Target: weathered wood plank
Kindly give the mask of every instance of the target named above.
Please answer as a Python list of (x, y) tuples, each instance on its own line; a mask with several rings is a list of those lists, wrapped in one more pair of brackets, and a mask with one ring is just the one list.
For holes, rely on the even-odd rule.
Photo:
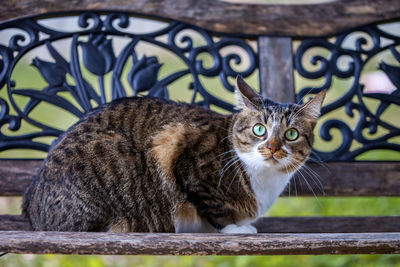
[(29, 185), (41, 166), (42, 160), (0, 160), (0, 196), (21, 196)]
[[(311, 195), (344, 196), (400, 196), (400, 162), (331, 162), (326, 164), (312, 163), (307, 164), (308, 171), (304, 169), (297, 173), (291, 181), (291, 185), (290, 189), (291, 195), (295, 195), (296, 188), (301, 196)], [(283, 195), (289, 194), (287, 190)], [(305, 178), (309, 182), (305, 183)]]
[(293, 103), (295, 99), (294, 86), (292, 46), (292, 39), (287, 37), (272, 37), (260, 36), (258, 39), (259, 65), (259, 70), (261, 94), (265, 97), (269, 97), (275, 101), (287, 103)]
[(104, 1), (92, 0), (70, 1), (46, 0), (7, 0), (0, 5), (0, 20), (5, 20), (17, 17), (44, 14), (51, 12), (59, 12), (83, 10), (111, 10), (129, 12), (134, 12), (183, 21), (192, 24), (214, 31), (238, 34), (255, 35), (307, 36), (317, 36), (334, 34), (344, 29), (374, 22), (398, 18), (400, 13), (400, 0), (356, 0), (336, 1), (320, 4), (288, 5), (275, 4), (273, 5), (234, 3), (210, 0), (166, 0), (162, 1), (156, 0), (120, 0)]
[[(352, 217), (337, 216), (333, 217), (267, 217), (261, 218), (256, 222), (254, 224), (260, 233), (352, 233), (375, 232), (400, 232), (400, 216), (378, 216)], [(0, 231), (29, 231), (31, 228), (27, 220), (21, 215), (0, 215)]]
[(260, 218), (258, 221), (254, 223), (259, 232), (266, 233), (352, 233), (375, 232), (400, 232), (400, 216), (353, 216), (349, 217), (339, 216), (333, 217), (268, 217)]
[[(295, 196), (297, 190), (297, 195), (302, 196), (313, 196), (313, 190), (316, 195), (337, 196), (400, 196), (400, 162), (333, 162), (324, 164), (314, 163), (309, 163), (307, 166), (317, 175), (321, 185), (310, 171), (302, 170), (302, 175), (298, 174), (291, 182), (290, 195)], [(21, 196), (39, 169), (41, 164), (41, 160), (0, 160), (0, 196)], [(308, 183), (312, 188), (312, 191), (305, 182), (303, 176), (307, 179)], [(286, 197), (289, 193), (289, 189), (282, 194)]]
[(127, 234), (113, 233), (97, 233), (77, 232), (73, 233), (61, 232), (31, 232), (7, 231), (0, 233), (0, 251), (12, 253), (61, 254), (99, 254), (122, 255), (126, 254), (137, 255), (141, 254), (162, 255), (267, 255), (290, 254), (363, 254), (373, 253), (382, 254), (390, 253), (391, 254), (400, 253), (400, 233), (396, 233), (320, 234), (255, 234), (251, 235), (243, 234), (167, 234), (131, 233)]
[(21, 215), (0, 215), (0, 231), (31, 231), (32, 229), (27, 219)]

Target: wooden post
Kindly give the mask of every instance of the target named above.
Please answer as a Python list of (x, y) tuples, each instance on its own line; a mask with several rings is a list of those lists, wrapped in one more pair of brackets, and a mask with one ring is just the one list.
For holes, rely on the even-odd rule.
[(260, 88), (261, 93), (264, 97), (268, 97), (277, 102), (295, 102), (293, 64), (292, 43), (292, 39), (287, 37), (273, 37), (259, 36), (258, 41), (259, 62)]

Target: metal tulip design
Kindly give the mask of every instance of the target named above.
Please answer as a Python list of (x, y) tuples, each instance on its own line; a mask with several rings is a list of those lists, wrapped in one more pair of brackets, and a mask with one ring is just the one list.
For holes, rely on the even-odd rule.
[(115, 62), (116, 58), (114, 53), (111, 39), (107, 39), (104, 35), (99, 35), (97, 36), (91, 35), (88, 42), (80, 42), (81, 48), (82, 46), (83, 60), (84, 64), (87, 69), (94, 74), (101, 76), (104, 75), (113, 69)]
[[(203, 29), (175, 21), (158, 23), (152, 30), (137, 31), (132, 22), (136, 22), (137, 16), (120, 12), (90, 11), (76, 14), (77, 18), (70, 21), (75, 27), (48, 28), (46, 23), (41, 23), (44, 17), (35, 17), (23, 18), (1, 24), (3, 29), (12, 28), (17, 30), (0, 45), (0, 86), (3, 90), (0, 99), (0, 134), (1, 138), (0, 151), (18, 148), (47, 151), (50, 145), (44, 137), (57, 137), (63, 132), (57, 119), (49, 121), (38, 120), (35, 116), (50, 104), (79, 118), (106, 102), (137, 94), (169, 98), (169, 91), (179, 87), (185, 90), (189, 81), (193, 83), (193, 89), (186, 94), (193, 104), (212, 105), (231, 112), (234, 107), (232, 103), (213, 94), (204, 83), (207, 78), (218, 78), (227, 91), (234, 90), (228, 79), (236, 76), (235, 64), (240, 64), (240, 58), (247, 58), (248, 63), (240, 73), (243, 77), (248, 77), (256, 72), (258, 65), (257, 54), (247, 40), (233, 36), (215, 35)], [(18, 74), (25, 75), (19, 66), (26, 63), (21, 59), (30, 59), (35, 70), (31, 73), (41, 77), (40, 83), (25, 83), (16, 78)], [(210, 54), (215, 61), (211, 67), (202, 64), (200, 54)], [(160, 54), (169, 55), (162, 68)], [(57, 15), (53, 18), (63, 26), (65, 20)], [(47, 49), (41, 54), (31, 55), (37, 52), (36, 48)], [(28, 125), (32, 130), (28, 133), (20, 125)], [(225, 47), (237, 47), (230, 52), (225, 51)], [(194, 35), (203, 41), (198, 42), (193, 39)]]
[(161, 66), (156, 57), (152, 56), (153, 57), (146, 57), (145, 55), (139, 60), (137, 60), (136, 56), (132, 54), (132, 59), (133, 65), (131, 70), (128, 76), (128, 81), (132, 88), (134, 95), (136, 95), (141, 92), (149, 90), (155, 85), (158, 79), (158, 73)]
[(111, 71), (114, 67), (116, 59), (113, 48), (111, 39), (107, 39), (103, 34), (97, 35), (99, 36), (91, 35), (89, 37), (89, 42), (80, 42), (82, 49), (83, 58), (83, 62), (85, 66), (89, 71), (98, 76), (99, 85), (101, 93), (101, 102), (102, 104), (106, 103), (106, 99), (104, 81), (104, 75)]
[(61, 85), (65, 82), (66, 76), (66, 72), (64, 68), (63, 68), (59, 65), (55, 63), (44, 61), (36, 57), (37, 58), (34, 58), (31, 64), (32, 65), (36, 67), (38, 69), (42, 76), (50, 86), (63, 86)]

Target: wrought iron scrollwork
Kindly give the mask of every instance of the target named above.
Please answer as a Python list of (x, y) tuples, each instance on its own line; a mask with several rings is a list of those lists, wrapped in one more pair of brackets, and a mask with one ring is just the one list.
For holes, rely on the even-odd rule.
[[(15, 148), (24, 148), (45, 151), (49, 150), (49, 144), (37, 140), (37, 138), (48, 136), (57, 138), (63, 131), (30, 117), (31, 113), (40, 103), (45, 102), (66, 110), (79, 118), (95, 107), (107, 102), (105, 76), (111, 73), (111, 100), (148, 91), (148, 95), (169, 98), (168, 85), (188, 75), (194, 80), (191, 84), (192, 102), (207, 107), (214, 105), (229, 111), (233, 111), (233, 105), (215, 96), (203, 83), (199, 76), (212, 77), (219, 77), (226, 90), (232, 92), (234, 88), (229, 79), (239, 74), (248, 78), (258, 67), (257, 54), (245, 39), (226, 36), (216, 36), (205, 30), (178, 22), (169, 22), (156, 31), (141, 34), (130, 32), (131, 16), (124, 13), (103, 13), (85, 12), (78, 15), (77, 24), (79, 31), (61, 31), (52, 29), (43, 25), (40, 18), (26, 18), (0, 24), (0, 31), (6, 29), (14, 29), (15, 33), (9, 38), (8, 45), (0, 45), (0, 88), (7, 91), (7, 98), (0, 97), (0, 151)], [(53, 60), (51, 61), (36, 57), (32, 61), (32, 67), (37, 69), (47, 85), (43, 88), (20, 88), (17, 81), (12, 80), (12, 74), (17, 63), (36, 47), (45, 47)], [(169, 74), (161, 78), (159, 72), (162, 64), (155, 55), (138, 55), (136, 48), (142, 42), (170, 51), (184, 63), (185, 68)], [(70, 40), (70, 58), (66, 58), (54, 47), (54, 42), (59, 40)], [(115, 37), (129, 38), (129, 41), (118, 54), (113, 47), (113, 41)], [(39, 130), (26, 134), (17, 134), (22, 122), (29, 124)], [(241, 63), (242, 56), (246, 56), (249, 63), (245, 70), (235, 71), (232, 65)], [(212, 57), (213, 63), (211, 67), (206, 66), (199, 56), (205, 53)], [(246, 53), (231, 52), (223, 57), (221, 50), (227, 47), (236, 47)], [(98, 87), (85, 77), (82, 67), (97, 78)], [(194, 45), (195, 41), (187, 31), (191, 31), (202, 37), (203, 45)], [(23, 106), (15, 101), (15, 96), (23, 96), (29, 99)], [(122, 73), (130, 61), (132, 66), (127, 75)], [(74, 101), (65, 98), (59, 93), (69, 93)], [(201, 101), (197, 100), (197, 95), (201, 96)], [(72, 83), (68, 76), (74, 78)], [(10, 106), (15, 112), (10, 112)], [(5, 127), (9, 130), (6, 134)]]
[[(398, 61), (394, 64), (400, 64), (400, 54), (398, 46), (400, 45), (400, 35), (395, 35), (384, 30), (376, 25), (369, 25), (342, 33), (334, 38), (326, 39), (306, 39), (302, 41), (295, 54), (295, 68), (300, 76), (309, 80), (322, 80), (323, 84), (315, 87), (307, 86), (300, 89), (297, 95), (297, 101), (301, 102), (308, 93), (314, 94), (324, 90), (334, 91), (332, 95), (339, 94), (337, 98), (323, 107), (322, 112), (322, 118), (323, 122), (320, 128), (320, 136), (323, 141), (332, 141), (332, 130), (336, 129), (340, 132), (341, 140), (339, 146), (328, 151), (322, 147), (316, 148), (315, 153), (316, 157), (325, 161), (353, 161), (367, 152), (379, 149), (386, 149), (394, 151), (400, 151), (400, 144), (392, 139), (400, 135), (400, 131), (398, 118), (393, 118), (389, 121), (381, 118), (387, 108), (400, 105), (400, 67), (385, 62), (387, 58), (381, 63), (376, 63), (387, 76), (396, 88), (392, 91), (380, 92), (366, 91), (365, 86), (360, 79), (367, 64), (379, 54), (384, 52), (391, 55), (391, 62)], [(342, 117), (335, 119), (327, 116), (343, 107), (348, 119)], [(353, 79), (349, 82), (332, 86), (334, 79)], [(372, 100), (379, 101), (376, 110), (365, 102)], [(347, 64), (340, 64), (339, 61), (346, 58)], [(308, 56), (314, 51), (319, 51), (312, 55), (308, 63)], [(349, 121), (356, 118), (356, 122), (353, 126)], [(339, 91), (343, 91), (344, 88), (346, 92), (340, 95)], [(347, 86), (340, 89), (339, 86)]]
[[(202, 77), (217, 77), (226, 91), (233, 92), (232, 78), (239, 74), (247, 78), (258, 69), (258, 55), (245, 39), (228, 36), (216, 36), (203, 29), (174, 21), (165, 23), (155, 31), (144, 33), (131, 32), (132, 16), (124, 13), (105, 13), (86, 12), (77, 14), (76, 25), (80, 30), (56, 30), (46, 26), (36, 17), (20, 19), (0, 24), (0, 31), (15, 29), (7, 43), (0, 43), (0, 151), (17, 148), (23, 148), (47, 151), (50, 144), (39, 140), (43, 137), (57, 137), (64, 131), (38, 120), (31, 115), (41, 103), (52, 104), (72, 114), (78, 119), (91, 109), (108, 101), (131, 95), (145, 94), (166, 98), (171, 96), (171, 84), (189, 76), (191, 80), (191, 102), (207, 107), (214, 105), (228, 111), (233, 111), (233, 105), (219, 98), (204, 85)], [(320, 129), (320, 139), (326, 143), (338, 137), (334, 132), (340, 132), (340, 144), (330, 150), (317, 146), (315, 152), (316, 157), (325, 161), (352, 161), (372, 150), (381, 149), (400, 151), (400, 145), (397, 141), (400, 137), (399, 122), (383, 119), (388, 110), (400, 106), (400, 36), (390, 33), (375, 25), (368, 25), (341, 34), (330, 39), (316, 38), (303, 40), (294, 55), (295, 67), (298, 74), (305, 79), (322, 81), (322, 85), (306, 86), (298, 91), (297, 99), (300, 103), (307, 94), (314, 94), (326, 89), (333, 91), (340, 90), (332, 84), (338, 79), (347, 80), (338, 97), (324, 106)], [(39, 47), (44, 47), (52, 60), (38, 56), (33, 58), (30, 68), (35, 68), (47, 85), (41, 88), (21, 88), (19, 81), (12, 78), (15, 68), (24, 57)], [(387, 76), (396, 89), (389, 92), (367, 91), (360, 79), (366, 66), (380, 53), (391, 54), (391, 60), (384, 59), (378, 66)], [(137, 48), (142, 42), (170, 52), (180, 60), (184, 67), (164, 75), (159, 74), (164, 63), (158, 57), (150, 53), (138, 53)], [(68, 58), (58, 50), (54, 43), (61, 40), (69, 40)], [(115, 38), (123, 38), (128, 40), (118, 52), (113, 46)], [(244, 70), (238, 71), (234, 66), (241, 64), (244, 56), (249, 61)], [(18, 133), (23, 124), (30, 124), (34, 130), (24, 133)], [(352, 122), (341, 117), (329, 116), (340, 109)], [(307, 63), (307, 56), (317, 48), (317, 52)], [(202, 60), (204, 53), (211, 59), (211, 64)], [(200, 45), (189, 32), (195, 33), (201, 40)], [(16, 101), (17, 97), (25, 97), (26, 102)], [(370, 105), (370, 101), (375, 101), (376, 107)], [(92, 80), (85, 74), (90, 73)], [(342, 64), (343, 58), (348, 63)]]

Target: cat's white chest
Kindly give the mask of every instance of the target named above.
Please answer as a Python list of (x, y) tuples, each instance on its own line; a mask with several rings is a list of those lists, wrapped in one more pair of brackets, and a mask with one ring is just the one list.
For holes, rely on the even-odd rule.
[(269, 167), (261, 168), (254, 168), (248, 167), (247, 171), (250, 178), (251, 185), (257, 199), (258, 205), (258, 216), (264, 215), (265, 213), (276, 200), (284, 189), (290, 180), (291, 174), (283, 173), (273, 169)]

